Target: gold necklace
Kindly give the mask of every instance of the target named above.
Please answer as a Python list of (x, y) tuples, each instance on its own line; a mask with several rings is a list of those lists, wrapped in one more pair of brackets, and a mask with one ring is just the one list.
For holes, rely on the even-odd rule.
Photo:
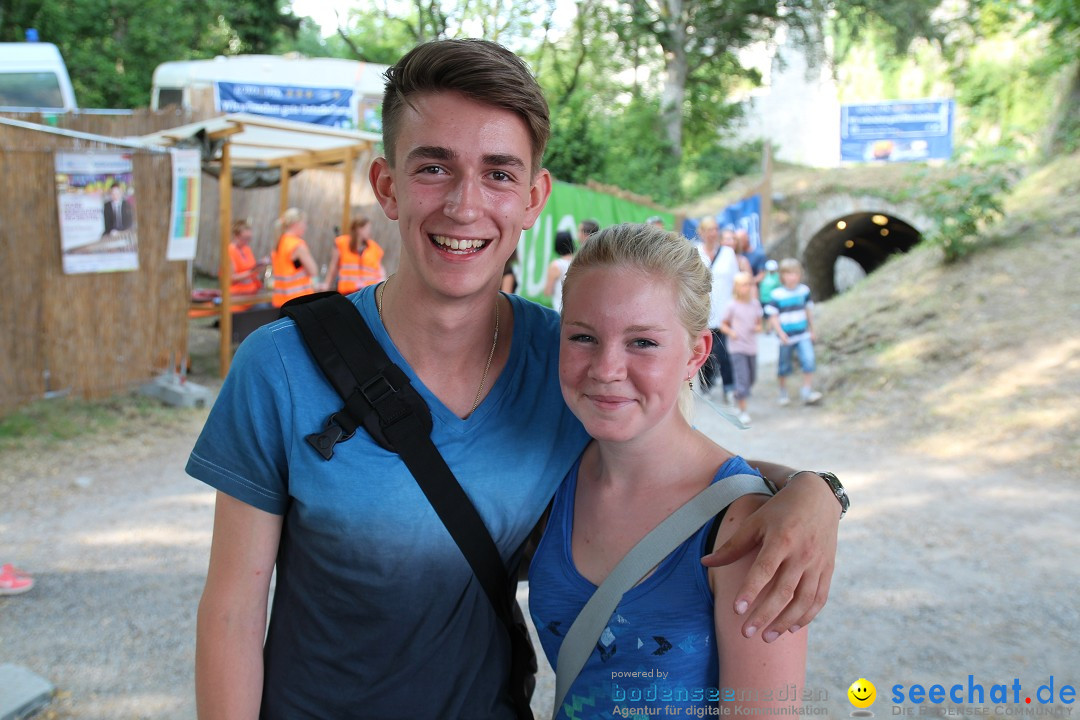
[[(499, 305), (498, 298), (496, 298), (495, 315), (495, 325), (492, 344), (489, 353), (483, 372), (480, 384), (478, 388), (472, 405), (469, 411), (465, 417), (469, 417), (477, 408), (481, 399), (486, 382), (486, 378), (489, 371), (497, 344), (499, 333)], [(382, 284), (377, 295), (377, 309), (379, 318), (382, 323), (383, 320), (383, 303), (387, 286), (389, 281), (394, 275), (390, 275)]]

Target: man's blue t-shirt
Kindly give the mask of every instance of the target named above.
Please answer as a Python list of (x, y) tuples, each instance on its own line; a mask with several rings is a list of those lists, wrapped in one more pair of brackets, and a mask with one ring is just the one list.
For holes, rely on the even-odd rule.
[[(303, 438), (319, 430), (343, 403), (314, 363), (292, 320), (281, 320), (260, 329), (240, 346), (230, 373), (189, 460), (186, 471), (215, 488), (267, 512), (285, 516), (277, 564), (277, 578), (266, 646), (262, 718), (394, 717), (483, 718), (514, 717), (505, 688), (510, 662), (508, 638), (470, 567), (400, 458), (378, 446), (363, 430), (337, 447), (331, 461), (324, 460)], [(399, 355), (378, 317), (372, 286), (350, 296), (388, 354), (408, 375), (433, 412), (433, 440), (482, 517), (506, 561), (519, 548), (588, 438), (563, 402), (558, 384), (558, 315), (511, 294), (514, 322), (510, 358), (485, 399), (467, 420), (455, 416), (423, 384)]]

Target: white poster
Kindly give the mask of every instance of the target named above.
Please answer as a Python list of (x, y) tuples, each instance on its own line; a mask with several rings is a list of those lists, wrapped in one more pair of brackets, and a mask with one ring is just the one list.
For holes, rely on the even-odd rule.
[(138, 270), (138, 253), (135, 194), (133, 180), (132, 157), (130, 153), (56, 152), (55, 157), (57, 194), (63, 268), (66, 274)]
[(172, 205), (170, 225), (170, 231), (166, 260), (194, 260), (196, 252), (199, 223), (201, 178), (201, 154), (199, 150), (185, 149), (172, 149)]

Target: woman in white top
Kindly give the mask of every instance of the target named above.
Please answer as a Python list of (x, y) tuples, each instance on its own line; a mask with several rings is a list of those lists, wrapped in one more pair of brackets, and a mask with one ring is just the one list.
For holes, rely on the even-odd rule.
[(545, 294), (552, 298), (552, 306), (557, 312), (561, 312), (562, 304), (562, 290), (563, 280), (574, 256), (575, 249), (571, 233), (567, 231), (558, 231), (555, 237), (555, 252), (558, 257), (550, 263), (547, 274), (545, 289)]

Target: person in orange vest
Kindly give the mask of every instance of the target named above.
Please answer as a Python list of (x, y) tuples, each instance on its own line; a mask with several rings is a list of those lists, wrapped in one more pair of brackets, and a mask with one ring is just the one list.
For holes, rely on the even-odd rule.
[(283, 230), (272, 255), (273, 290), (272, 301), (273, 307), (280, 307), (291, 299), (315, 292), (314, 280), (318, 272), (316, 263), (303, 237), (306, 227), (306, 214), (297, 208), (289, 208), (275, 224)]
[(324, 287), (328, 290), (333, 288), (335, 278), (337, 278), (336, 290), (342, 294), (352, 293), (363, 287), (380, 282), (385, 279), (385, 274), (381, 261), (385, 251), (371, 237), (371, 220), (362, 216), (357, 216), (350, 222), (349, 233), (336, 237)]
[[(262, 288), (262, 278), (265, 267), (268, 263), (268, 259), (264, 258), (256, 261), (250, 243), (253, 233), (250, 223), (246, 220), (236, 220), (232, 226), (232, 241), (229, 246), (229, 252), (232, 269), (230, 292), (235, 302), (236, 296), (251, 295), (259, 292)], [(234, 305), (234, 311), (241, 311), (249, 309), (253, 305)]]

